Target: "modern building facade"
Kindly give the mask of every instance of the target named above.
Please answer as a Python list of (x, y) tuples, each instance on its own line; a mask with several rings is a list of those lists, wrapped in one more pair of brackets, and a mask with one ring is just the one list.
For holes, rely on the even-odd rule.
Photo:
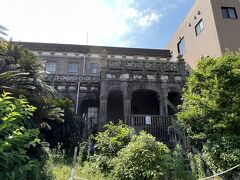
[(169, 136), (167, 130), (171, 123), (171, 117), (176, 111), (176, 106), (180, 101), (181, 90), (188, 75), (185, 65), (185, 62), (181, 59), (175, 62), (170, 62), (171, 55), (169, 50), (127, 48), (79, 45), (50, 44), (44, 43), (25, 43), (22, 45), (34, 52), (46, 65), (46, 69), (49, 73), (46, 81), (57, 89), (61, 96), (70, 98), (74, 101), (76, 113), (87, 116), (89, 122), (92, 126), (96, 126), (100, 129), (105, 124), (110, 121), (117, 123), (120, 119), (137, 130), (145, 130), (151, 133), (159, 139), (163, 141), (167, 140)]
[(167, 49), (171, 49), (173, 60), (180, 54), (184, 56), (183, 57), (189, 66), (192, 68), (196, 67), (198, 61), (203, 57), (211, 56), (212, 57), (217, 57), (222, 55), (228, 49), (232, 51), (237, 51), (240, 47), (240, 0), (196, 0), (193, 6), (167, 45)]

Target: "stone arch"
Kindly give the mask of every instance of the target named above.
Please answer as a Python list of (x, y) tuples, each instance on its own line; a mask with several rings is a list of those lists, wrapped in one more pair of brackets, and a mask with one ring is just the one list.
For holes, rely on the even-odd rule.
[(123, 120), (124, 118), (123, 101), (123, 94), (121, 90), (112, 90), (114, 91), (110, 91), (107, 98), (107, 120), (109, 121), (113, 121), (111, 122), (116, 123), (120, 120)]
[(150, 115), (159, 115), (159, 105), (158, 92), (150, 89), (138, 89), (132, 93), (131, 108), (132, 114)]

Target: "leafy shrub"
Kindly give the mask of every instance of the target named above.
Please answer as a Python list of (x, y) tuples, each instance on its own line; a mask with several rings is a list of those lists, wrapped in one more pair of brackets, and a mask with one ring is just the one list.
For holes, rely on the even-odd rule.
[(122, 122), (120, 122), (116, 125), (114, 125), (111, 121), (110, 123), (105, 125), (106, 130), (102, 132), (99, 132), (95, 138), (96, 143), (95, 147), (96, 147), (95, 155), (90, 157), (90, 161), (94, 162), (96, 167), (102, 172), (106, 174), (108, 174), (112, 168), (111, 163), (112, 159), (117, 156), (117, 154), (120, 150), (126, 146), (127, 146), (131, 139), (133, 134), (133, 129), (130, 129), (127, 125)]
[(113, 179), (119, 179), (117, 180), (125, 179), (123, 180), (130, 179), (136, 180), (151, 179), (161, 179), (165, 176), (169, 175), (170, 165), (170, 152), (166, 145), (162, 144), (164, 143), (157, 142), (153, 136), (142, 131), (139, 136), (134, 136), (128, 146), (124, 148), (119, 152), (117, 157), (112, 161), (113, 169), (111, 175)]
[(192, 172), (192, 174), (195, 178), (199, 179), (197, 178), (201, 178), (205, 177), (206, 173), (205, 175), (204, 164), (204, 162), (200, 154), (195, 154), (189, 153), (188, 156), (189, 159)]
[(35, 146), (41, 141), (38, 138), (39, 131), (36, 129), (27, 129), (24, 125), (30, 118), (35, 110), (33, 106), (28, 105), (27, 101), (23, 98), (18, 99), (13, 97), (12, 98), (10, 93), (3, 93), (0, 98), (0, 179), (24, 179), (36, 164), (36, 160), (29, 157), (27, 153), (30, 147)]
[(174, 179), (189, 179), (190, 173), (187, 173), (185, 170), (185, 157), (181, 150), (181, 148), (178, 144), (173, 151), (171, 155), (171, 177)]
[(226, 170), (226, 167), (231, 167), (235, 166), (240, 163), (240, 137), (235, 135), (230, 135), (232, 136), (225, 136), (219, 137), (213, 141), (209, 140), (206, 142), (203, 148), (203, 154), (204, 158), (208, 163), (209, 167), (215, 172), (220, 172)]
[(115, 157), (117, 154), (117, 152), (127, 145), (130, 141), (133, 134), (133, 130), (128, 127), (127, 125), (120, 121), (117, 125), (114, 125), (111, 121), (110, 123), (105, 125), (106, 130), (102, 132), (99, 132), (95, 138), (96, 142), (96, 153), (99, 154), (109, 157)]

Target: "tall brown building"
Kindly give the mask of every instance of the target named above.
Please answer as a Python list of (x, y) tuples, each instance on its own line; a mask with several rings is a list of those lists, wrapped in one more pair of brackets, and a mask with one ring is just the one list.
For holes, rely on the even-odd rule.
[(173, 62), (180, 53), (184, 58), (189, 66), (192, 68), (196, 67), (198, 60), (204, 57), (209, 56), (216, 57), (220, 56), (228, 49), (232, 51), (237, 51), (240, 47), (240, 0), (196, 0), (193, 6), (177, 30), (168, 44), (166, 48), (172, 51), (173, 58)]

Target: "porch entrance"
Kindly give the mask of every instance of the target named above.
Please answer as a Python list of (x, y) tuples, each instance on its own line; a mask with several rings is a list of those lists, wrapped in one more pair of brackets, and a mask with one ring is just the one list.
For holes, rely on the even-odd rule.
[(132, 95), (131, 108), (132, 114), (137, 115), (159, 115), (159, 103), (158, 99), (157, 92), (150, 90), (136, 90)]
[(124, 115), (123, 108), (123, 96), (121, 91), (113, 91), (109, 93), (107, 103), (107, 118), (108, 122), (111, 121), (114, 123), (118, 123), (119, 120), (123, 120)]

